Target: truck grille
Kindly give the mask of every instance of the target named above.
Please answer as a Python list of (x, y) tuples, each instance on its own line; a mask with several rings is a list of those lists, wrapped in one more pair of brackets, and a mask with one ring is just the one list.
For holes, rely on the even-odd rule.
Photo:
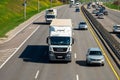
[(52, 49), (56, 52), (66, 52), (67, 50), (67, 48), (54, 48)]

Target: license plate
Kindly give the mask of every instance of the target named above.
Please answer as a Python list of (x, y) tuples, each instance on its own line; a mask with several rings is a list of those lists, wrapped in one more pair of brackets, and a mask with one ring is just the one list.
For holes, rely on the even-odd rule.
[(63, 56), (57, 56), (57, 58), (63, 58)]

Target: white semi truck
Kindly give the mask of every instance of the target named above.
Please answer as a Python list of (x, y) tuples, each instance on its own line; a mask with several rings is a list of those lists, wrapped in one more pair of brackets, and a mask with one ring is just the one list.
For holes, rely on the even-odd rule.
[(71, 59), (72, 55), (71, 57), (72, 51), (72, 44), (74, 43), (74, 39), (72, 37), (72, 23), (71, 19), (53, 19), (49, 27), (49, 35), (47, 39), (47, 42), (49, 46), (49, 60), (52, 61), (66, 61), (71, 62)]
[(69, 4), (70, 2), (70, 7), (73, 7), (71, 6), (75, 5), (75, 0), (70, 0)]
[(51, 21), (57, 17), (57, 9), (47, 9), (45, 15), (46, 23), (51, 23)]

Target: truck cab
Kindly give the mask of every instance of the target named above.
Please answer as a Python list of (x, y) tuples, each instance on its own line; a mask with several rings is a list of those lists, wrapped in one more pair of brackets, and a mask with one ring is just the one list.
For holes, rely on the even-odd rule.
[(47, 9), (46, 11), (45, 18), (47, 23), (51, 23), (51, 21), (57, 17), (57, 10), (55, 9)]

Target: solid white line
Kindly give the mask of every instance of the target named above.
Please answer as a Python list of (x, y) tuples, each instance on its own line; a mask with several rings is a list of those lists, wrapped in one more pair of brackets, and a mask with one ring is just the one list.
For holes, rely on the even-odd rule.
[(75, 60), (77, 58), (76, 53), (74, 54)]
[(31, 33), (31, 35), (27, 37), (27, 38), (16, 50), (11, 56), (7, 58), (7, 59), (0, 67), (0, 69), (7, 63), (16, 52), (20, 49), (31, 36), (38, 30), (39, 26)]
[(38, 70), (35, 76), (35, 78), (36, 80), (39, 74), (39, 70)]
[(76, 80), (79, 80), (79, 77), (77, 73), (76, 78)]

